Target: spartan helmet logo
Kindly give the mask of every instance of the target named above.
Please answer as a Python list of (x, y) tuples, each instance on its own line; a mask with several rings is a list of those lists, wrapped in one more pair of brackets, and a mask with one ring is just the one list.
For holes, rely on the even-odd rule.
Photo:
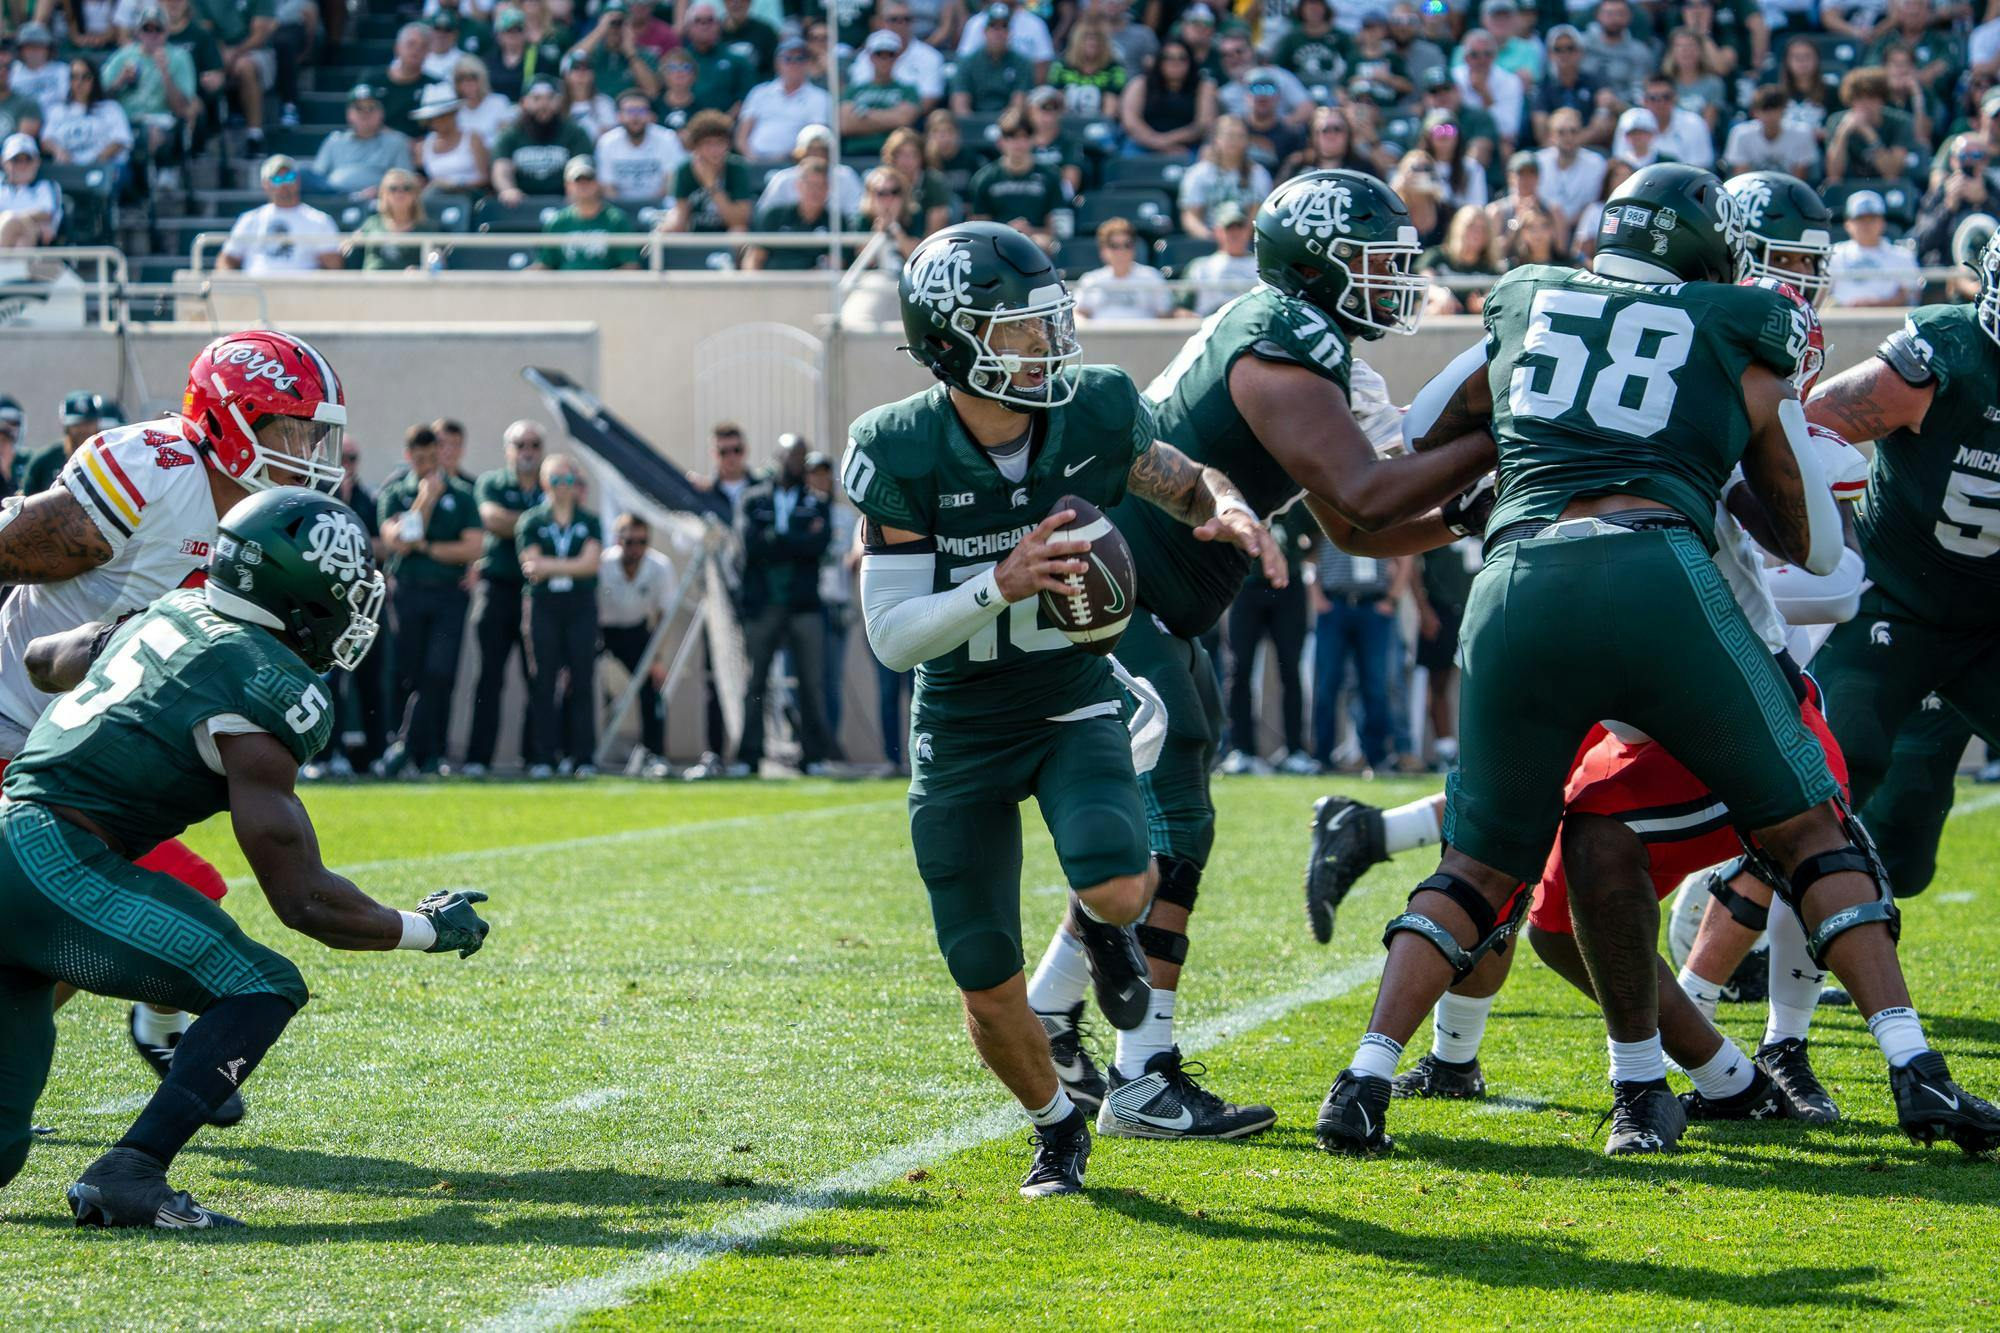
[(1324, 241), (1337, 234), (1346, 235), (1349, 229), (1349, 214), (1354, 202), (1350, 187), (1336, 181), (1322, 180), (1291, 192), (1284, 199), (1281, 223), (1303, 237)]
[(1740, 211), (1742, 224), (1747, 230), (1756, 231), (1763, 226), (1764, 213), (1772, 201), (1773, 193), (1769, 182), (1760, 179), (1748, 182), (1740, 192), (1725, 192)]
[(909, 278), (912, 300), (928, 306), (940, 317), (947, 316), (970, 301), (969, 281), (972, 264), (970, 251), (960, 245), (946, 243), (927, 248), (911, 260)]
[(344, 514), (328, 511), (317, 515), (309, 532), (304, 558), (323, 573), (347, 583), (360, 578), (367, 570), (368, 538), (358, 524)]

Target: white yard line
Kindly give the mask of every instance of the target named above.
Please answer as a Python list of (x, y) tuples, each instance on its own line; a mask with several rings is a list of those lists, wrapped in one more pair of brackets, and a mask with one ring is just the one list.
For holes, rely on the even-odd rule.
[[(528, 1299), (507, 1312), (476, 1327), (486, 1333), (557, 1329), (584, 1315), (623, 1303), (637, 1288), (692, 1271), (718, 1255), (753, 1244), (821, 1212), (840, 1207), (851, 1198), (902, 1177), (910, 1170), (1024, 1129), (1023, 1115), (1016, 1106), (996, 1106), (920, 1141), (895, 1148), (823, 1178), (786, 1197), (740, 1211), (702, 1231), (670, 1238), (659, 1249), (606, 1275), (569, 1282)], [(1191, 1054), (1279, 1019), (1306, 1005), (1338, 998), (1380, 975), (1380, 959), (1351, 964), (1287, 993), (1252, 1002), (1183, 1030), (1180, 1045)]]
[(2000, 790), (1993, 790), (1955, 804), (1948, 817), (1954, 818), (1986, 810), (2000, 805)]

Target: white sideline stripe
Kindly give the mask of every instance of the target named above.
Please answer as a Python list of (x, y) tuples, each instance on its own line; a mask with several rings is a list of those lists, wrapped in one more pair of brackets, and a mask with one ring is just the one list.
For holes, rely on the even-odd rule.
[(1975, 901), (1977, 895), (1969, 891), (1955, 891), (1936, 895), (1936, 901), (1947, 904), (1963, 904)]
[(1956, 803), (1949, 813), (1948, 818), (1954, 818), (1983, 811), (2000, 805), (2000, 791), (1991, 791), (1964, 802)]
[[(488, 847), (425, 855), (358, 862), (331, 868), (335, 873), (348, 877), (417, 866), (442, 866), (647, 841), (793, 820), (828, 817), (905, 806), (904, 797), (890, 799), (808, 808), (628, 830), (544, 842)], [(255, 875), (232, 876), (227, 882), (232, 889), (256, 887)]]
[[(508, 1333), (558, 1329), (580, 1316), (623, 1303), (635, 1288), (689, 1272), (716, 1256), (748, 1246), (821, 1212), (840, 1207), (848, 1198), (898, 1179), (913, 1169), (1023, 1129), (1026, 1125), (1018, 1106), (996, 1106), (925, 1139), (890, 1150), (825, 1177), (783, 1199), (766, 1202), (733, 1215), (703, 1231), (669, 1238), (659, 1249), (608, 1274), (569, 1282), (527, 1300), (477, 1327), (484, 1333)], [(1306, 1005), (1339, 998), (1380, 974), (1380, 959), (1352, 964), (1289, 992), (1246, 1004), (1208, 1021), (1188, 1025), (1180, 1043), (1190, 1054), (1281, 1018)]]
[(84, 1109), (83, 1115), (112, 1115), (129, 1114), (145, 1107), (150, 1101), (150, 1094), (135, 1093), (105, 1101)]
[(1547, 1103), (1539, 1098), (1514, 1096), (1496, 1096), (1484, 1100), (1475, 1107), (1476, 1112), (1491, 1115), (1521, 1113), (1532, 1113), (1545, 1109)]
[(608, 1087), (590, 1090), (554, 1104), (549, 1110), (557, 1113), (588, 1112), (629, 1099), (633, 1094), (629, 1089)]

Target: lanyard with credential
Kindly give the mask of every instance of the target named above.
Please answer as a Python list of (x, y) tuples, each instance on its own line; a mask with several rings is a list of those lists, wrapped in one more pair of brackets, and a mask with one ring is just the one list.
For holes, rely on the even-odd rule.
[[(573, 518), (570, 522), (558, 525), (553, 520), (544, 530), (559, 559), (567, 560), (581, 526)], [(572, 591), (574, 584), (573, 579), (566, 575), (551, 578), (548, 582), (548, 590), (557, 594)]]

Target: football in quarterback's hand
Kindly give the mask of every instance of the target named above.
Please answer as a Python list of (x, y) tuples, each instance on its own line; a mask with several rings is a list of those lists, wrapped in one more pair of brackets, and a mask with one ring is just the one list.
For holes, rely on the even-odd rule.
[(1110, 655), (1129, 621), (1134, 607), (1135, 582), (1132, 555), (1122, 535), (1096, 505), (1072, 495), (1057, 500), (1050, 512), (1073, 511), (1075, 516), (1068, 525), (1052, 535), (1052, 540), (1078, 540), (1091, 542), (1091, 549), (1081, 557), (1089, 567), (1085, 572), (1059, 576), (1072, 590), (1065, 596), (1044, 591), (1039, 595), (1046, 614), (1071, 642), (1093, 654)]

